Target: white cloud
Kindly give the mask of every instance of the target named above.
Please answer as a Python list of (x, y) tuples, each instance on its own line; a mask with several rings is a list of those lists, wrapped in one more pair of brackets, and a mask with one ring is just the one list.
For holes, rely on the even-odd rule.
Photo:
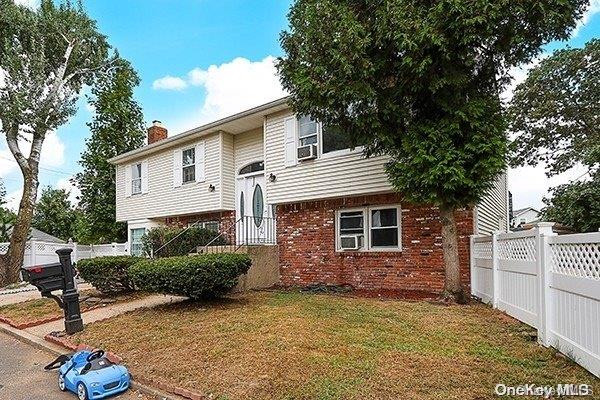
[(21, 187), (15, 191), (11, 192), (6, 195), (6, 208), (16, 213), (18, 211), (20, 202), (21, 200), (23, 189), (21, 184)]
[(528, 166), (510, 169), (508, 175), (509, 189), (513, 195), (513, 208), (516, 209), (527, 207), (532, 207), (539, 210), (543, 207), (542, 198), (549, 195), (549, 189), (561, 184), (567, 183), (581, 177), (581, 176), (587, 170), (581, 166), (575, 167), (564, 173), (548, 178), (545, 174), (545, 165), (539, 165), (534, 167)]
[(198, 84), (204, 87), (207, 93), (200, 111), (199, 120), (202, 124), (282, 97), (286, 95), (280, 84), (276, 70), (274, 57), (269, 56), (261, 61), (253, 62), (244, 58), (237, 58), (230, 62), (218, 66), (212, 65), (205, 71), (195, 70), (194, 75), (203, 77), (198, 80)]
[(578, 22), (576, 26), (571, 35), (571, 39), (577, 37), (580, 31), (589, 21), (595, 14), (600, 13), (600, 0), (592, 0), (588, 8), (581, 19)]
[(184, 89), (187, 87), (187, 83), (182, 78), (170, 76), (165, 76), (165, 77), (158, 79), (153, 82), (153, 89), (158, 90), (175, 90), (179, 91)]
[(211, 65), (207, 69), (195, 68), (186, 75), (186, 86), (202, 87), (205, 91), (206, 95), (197, 113), (186, 120), (176, 122), (169, 127), (176, 134), (198, 126), (277, 99), (288, 95), (281, 87), (275, 66), (275, 57), (268, 56), (261, 61), (253, 61), (240, 57), (220, 65)]
[(59, 180), (56, 184), (56, 189), (63, 189), (69, 191), (69, 200), (72, 205), (76, 206), (80, 200), (77, 198), (81, 196), (81, 192), (71, 181), (72, 177), (64, 178)]
[(17, 4), (23, 5), (30, 8), (34, 9), (38, 7), (40, 4), (40, 0), (15, 0), (13, 1)]

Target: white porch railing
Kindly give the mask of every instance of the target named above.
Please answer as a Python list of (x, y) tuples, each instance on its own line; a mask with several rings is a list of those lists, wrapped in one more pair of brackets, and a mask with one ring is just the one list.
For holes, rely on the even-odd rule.
[(471, 241), (471, 293), (475, 296), (538, 330), (538, 341), (546, 346), (551, 346), (568, 355), (595, 375), (600, 377), (600, 232), (557, 236), (551, 231), (552, 223), (539, 223), (536, 228), (526, 231), (495, 234), (491, 236), (472, 236)]
[[(73, 248), (72, 259), (73, 262), (83, 259), (113, 255), (129, 255), (129, 249), (128, 243), (116, 243), (96, 245), (83, 245), (75, 243), (59, 243), (30, 240), (26, 244), (23, 266), (30, 266), (58, 262), (58, 257), (55, 251), (62, 248)], [(9, 243), (0, 243), (0, 254), (5, 254), (8, 249)]]

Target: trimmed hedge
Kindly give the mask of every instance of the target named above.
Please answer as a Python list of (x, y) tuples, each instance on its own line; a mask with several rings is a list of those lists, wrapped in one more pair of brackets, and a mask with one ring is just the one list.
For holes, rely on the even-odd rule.
[(144, 259), (139, 257), (125, 256), (108, 256), (79, 260), (77, 264), (77, 268), (81, 277), (101, 292), (107, 294), (115, 294), (125, 292), (133, 291), (135, 288), (128, 274), (129, 267)]
[(211, 298), (227, 293), (237, 284), (239, 276), (247, 272), (251, 265), (251, 259), (245, 254), (224, 253), (226, 254), (211, 254), (192, 256), (174, 257), (140, 261), (129, 269), (129, 274), (138, 289), (150, 292), (184, 296), (194, 299)]
[[(158, 227), (150, 230), (142, 237), (143, 249), (146, 254), (153, 254), (157, 258), (181, 256), (186, 256), (200, 246), (204, 246), (217, 237), (218, 232), (214, 230), (195, 227), (190, 228), (184, 233), (159, 251), (161, 247), (182, 232), (184, 228), (166, 227)], [(219, 245), (224, 245), (228, 244), (224, 237), (220, 237), (212, 244)]]

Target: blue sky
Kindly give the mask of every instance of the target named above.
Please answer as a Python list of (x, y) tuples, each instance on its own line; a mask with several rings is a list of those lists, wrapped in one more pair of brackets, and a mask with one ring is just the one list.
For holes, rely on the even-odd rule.
[[(139, 72), (142, 83), (136, 91), (136, 97), (143, 109), (146, 122), (161, 119), (172, 135), (200, 124), (271, 100), (283, 94), (274, 75), (273, 58), (282, 54), (278, 41), (280, 32), (287, 26), (286, 16), (291, 0), (85, 0), (84, 4), (90, 15), (97, 20), (100, 30), (108, 36), (110, 42)], [(47, 140), (42, 157), (41, 185), (68, 187), (68, 178), (78, 170), (77, 162), (89, 132), (85, 124), (92, 119), (92, 112), (82, 97), (77, 115)], [(509, 175), (510, 185), (515, 197), (515, 207), (531, 205), (537, 206), (549, 186), (569, 179), (573, 174), (549, 180), (545, 179), (542, 168), (521, 168)], [(0, 176), (4, 179), (12, 206), (17, 205), (22, 185), (20, 176), (3, 140), (0, 144)], [(600, 0), (595, 0), (594, 11), (589, 13), (586, 22), (567, 44), (577, 48), (593, 37), (600, 37)], [(548, 50), (566, 46), (565, 42), (547, 45)], [(16, 0), (34, 5), (36, 0)]]

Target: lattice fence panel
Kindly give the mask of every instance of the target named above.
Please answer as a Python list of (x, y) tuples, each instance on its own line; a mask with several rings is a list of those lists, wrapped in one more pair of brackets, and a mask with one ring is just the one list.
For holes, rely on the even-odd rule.
[(566, 275), (580, 277), (597, 280), (600, 280), (600, 243), (557, 243), (550, 245), (552, 263), (551, 267), (553, 272)]
[(536, 260), (536, 242), (534, 237), (526, 237), (520, 238), (499, 240), (497, 244), (498, 250), (498, 258), (504, 260), (511, 260), (534, 261)]
[(474, 242), (473, 247), (474, 257), (482, 259), (492, 259), (492, 242), (490, 241), (488, 242)]

